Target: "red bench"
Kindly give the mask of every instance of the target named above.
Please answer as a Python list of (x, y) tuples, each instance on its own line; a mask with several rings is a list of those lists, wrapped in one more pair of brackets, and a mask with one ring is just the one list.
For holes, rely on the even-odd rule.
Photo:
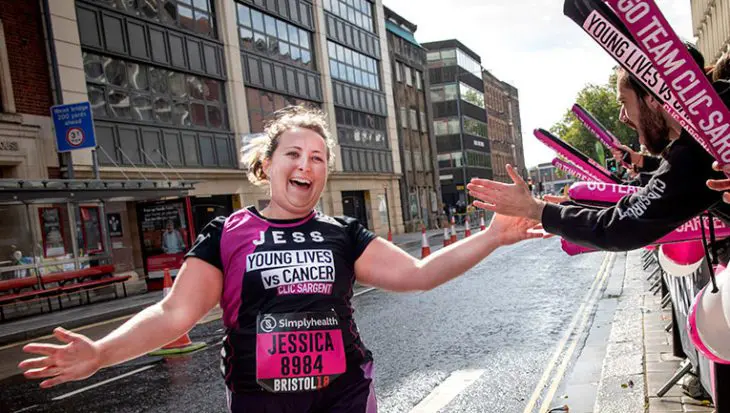
[[(122, 284), (124, 296), (127, 297), (125, 281), (129, 280), (132, 276), (112, 276), (115, 269), (113, 265), (102, 265), (74, 271), (61, 272), (48, 274), (41, 277), (42, 284), (46, 289), (48, 284), (57, 284), (60, 291), (58, 299), (59, 305), (62, 309), (61, 295), (79, 292), (86, 292), (87, 303), (91, 302), (89, 294), (91, 290), (104, 287), (118, 283)], [(115, 298), (119, 297), (116, 289), (114, 289)]]
[[(51, 297), (57, 297), (59, 306), (62, 310), (61, 296), (76, 293), (86, 293), (87, 303), (91, 303), (90, 294), (91, 290), (121, 283), (123, 288), (124, 296), (128, 297), (125, 283), (132, 276), (114, 276), (114, 265), (102, 265), (74, 271), (52, 273), (41, 276), (40, 280), (36, 277), (27, 277), (0, 281), (0, 320), (5, 320), (4, 306), (10, 304), (22, 301), (29, 301), (47, 299), (49, 310), (52, 312)], [(115, 298), (119, 298), (116, 287), (114, 291)], [(79, 294), (80, 304), (84, 304), (82, 298)], [(41, 303), (41, 313), (44, 307)]]
[[(31, 301), (36, 300), (40, 302), (43, 298), (47, 298), (48, 302), (49, 312), (52, 310), (50, 300), (50, 296), (60, 293), (60, 288), (38, 288), (40, 285), (37, 277), (23, 277), (23, 278), (4, 280), (0, 281), (0, 293), (6, 293), (0, 296), (0, 320), (5, 320), (4, 310), (4, 306), (21, 301)], [(43, 306), (41, 303), (41, 312), (43, 312)], [(22, 291), (29, 288), (29, 291)]]

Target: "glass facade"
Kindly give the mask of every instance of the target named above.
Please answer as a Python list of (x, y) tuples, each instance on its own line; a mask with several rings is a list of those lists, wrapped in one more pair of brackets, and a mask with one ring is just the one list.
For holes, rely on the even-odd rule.
[(386, 137), (386, 118), (342, 108), (336, 108), (336, 120), (339, 140), (341, 144), (345, 145), (366, 146), (370, 148), (388, 149), (388, 144)]
[(460, 93), (461, 99), (483, 109), (485, 109), (484, 93), (470, 86), (463, 83), (459, 84), (460, 89)]
[(292, 105), (300, 105), (314, 107), (318, 106), (316, 103), (261, 90), (250, 88), (246, 88), (246, 94), (251, 132), (256, 133), (263, 132), (265, 123), (274, 112)]
[(303, 29), (244, 5), (237, 3), (237, 17), (241, 47), (245, 50), (249, 50), (274, 57), (276, 60), (314, 70), (315, 66), (312, 48), (311, 33)]
[(460, 134), (460, 126), (458, 118), (454, 117), (455, 118), (450, 118), (440, 119), (434, 120), (433, 124), (435, 136), (454, 135)]
[(212, 128), (222, 130), (228, 130), (227, 113), (223, 91), (223, 82), (216, 80), (110, 57), (84, 52), (83, 57), (85, 74), (89, 99), (95, 117), (113, 120), (129, 120), (184, 127)]
[(200, 34), (216, 38), (214, 19), (214, 12), (211, 5), (212, 0), (89, 0), (101, 4), (147, 19), (162, 23), (167, 25), (171, 25)]
[(464, 129), (464, 133), (482, 137), (486, 138), (488, 137), (487, 124), (483, 122), (465, 116), (463, 117)]
[(374, 32), (373, 15), (372, 4), (366, 0), (324, 0), (324, 9), (348, 22), (366, 30), (370, 32)]
[(371, 89), (380, 90), (380, 80), (378, 62), (374, 59), (328, 40), (328, 46), (330, 69), (332, 78), (340, 80)]

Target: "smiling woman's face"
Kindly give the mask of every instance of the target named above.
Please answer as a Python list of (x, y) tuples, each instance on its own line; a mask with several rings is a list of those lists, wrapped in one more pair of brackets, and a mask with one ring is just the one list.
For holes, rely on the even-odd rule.
[(295, 217), (303, 216), (309, 213), (316, 205), (319, 200), (328, 176), (328, 150), (324, 138), (314, 131), (304, 128), (293, 128), (282, 133), (278, 138), (278, 144), (270, 159), (264, 160), (263, 166), (271, 188), (271, 202)]

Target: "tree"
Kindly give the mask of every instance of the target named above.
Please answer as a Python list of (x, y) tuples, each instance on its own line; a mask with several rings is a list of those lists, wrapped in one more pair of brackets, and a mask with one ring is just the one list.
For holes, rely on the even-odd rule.
[[(576, 101), (596, 118), (606, 129), (612, 133), (624, 144), (638, 150), (638, 138), (636, 132), (624, 124), (619, 119), (620, 107), (615, 90), (616, 80), (615, 70), (609, 78), (608, 83), (601, 85), (587, 84), (578, 94)], [(588, 156), (601, 163), (605, 163), (604, 153), (610, 157), (609, 151), (603, 151), (598, 140), (577, 118), (569, 108), (561, 120), (553, 125), (549, 130), (554, 134), (569, 143)]]

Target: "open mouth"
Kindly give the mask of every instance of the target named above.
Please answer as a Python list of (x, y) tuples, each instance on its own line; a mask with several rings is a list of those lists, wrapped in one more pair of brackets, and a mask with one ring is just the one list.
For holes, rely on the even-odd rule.
[(300, 178), (293, 178), (289, 180), (290, 183), (295, 186), (304, 189), (308, 189), (311, 187), (312, 183), (311, 181), (306, 179)]

